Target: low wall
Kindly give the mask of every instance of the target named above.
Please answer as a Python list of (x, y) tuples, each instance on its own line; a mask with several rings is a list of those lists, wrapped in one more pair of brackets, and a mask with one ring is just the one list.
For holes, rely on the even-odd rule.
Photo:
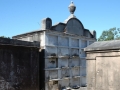
[(3, 38), (0, 38), (0, 90), (39, 90), (39, 42), (28, 42), (16, 40)]

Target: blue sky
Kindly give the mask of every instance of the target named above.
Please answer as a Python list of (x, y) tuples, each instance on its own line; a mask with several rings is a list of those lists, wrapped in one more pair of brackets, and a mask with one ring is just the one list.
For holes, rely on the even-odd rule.
[[(31, 31), (40, 29), (40, 24), (42, 19), (48, 17), (49, 17), (52, 19), (53, 25), (59, 22), (64, 22), (64, 21), (70, 14), (68, 10), (68, 7), (71, 2), (71, 0), (0, 0), (0, 36), (4, 36), (2, 35), (9, 37)], [(92, 30), (96, 30), (97, 34), (97, 38), (98, 37), (101, 35), (102, 31), (114, 27), (120, 28), (120, 0), (72, 0), (76, 6), (75, 16), (80, 20), (86, 29)]]

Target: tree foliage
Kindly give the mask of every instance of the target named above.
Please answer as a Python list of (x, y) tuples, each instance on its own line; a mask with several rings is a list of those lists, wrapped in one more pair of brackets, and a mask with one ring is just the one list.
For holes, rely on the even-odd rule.
[(10, 37), (2, 36), (0, 36), (2, 38), (6, 38), (10, 39)]
[(115, 28), (111, 28), (108, 30), (104, 30), (101, 35), (98, 39), (98, 41), (105, 41), (112, 40), (116, 40), (120, 39), (120, 28), (113, 27)]

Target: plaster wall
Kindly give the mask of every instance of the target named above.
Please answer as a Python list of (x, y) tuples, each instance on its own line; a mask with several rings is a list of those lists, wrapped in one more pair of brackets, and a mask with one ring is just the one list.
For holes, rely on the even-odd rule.
[[(50, 76), (54, 77), (55, 78), (50, 78), (46, 83), (46, 87), (45, 85), (46, 90), (49, 88), (47, 83), (52, 82), (56, 82), (58, 87), (59, 88), (71, 87), (75, 87), (77, 85), (81, 87), (81, 88), (85, 87), (87, 82), (86, 81), (86, 66), (85, 53), (83, 49), (85, 47), (90, 44), (88, 43), (96, 41), (91, 39), (87, 39), (84, 37), (80, 38), (79, 36), (73, 36), (65, 35), (59, 32), (52, 31), (46, 31), (45, 34), (45, 59), (46, 57), (45, 62), (46, 70), (45, 77), (46, 75), (45, 79), (46, 78)], [(56, 85), (56, 84), (53, 84), (53, 86)], [(57, 74), (56, 76), (53, 74)], [(50, 89), (53, 90), (53, 89), (54, 88)], [(49, 73), (52, 72), (54, 73)], [(80, 90), (79, 88), (78, 90)]]
[(118, 49), (114, 50), (110, 49), (111, 50), (102, 50), (100, 51), (96, 50), (87, 52), (87, 89), (90, 90), (107, 90), (109, 89), (116, 90), (120, 88), (118, 84), (119, 80), (118, 77), (119, 79), (119, 75), (118, 73), (120, 72), (119, 69), (120, 69), (119, 65), (120, 61), (119, 62), (120, 57), (120, 53)]

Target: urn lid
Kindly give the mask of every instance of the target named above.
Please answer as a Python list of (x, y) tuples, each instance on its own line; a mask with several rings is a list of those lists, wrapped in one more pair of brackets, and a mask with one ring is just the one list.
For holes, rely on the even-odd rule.
[(69, 10), (71, 14), (74, 14), (75, 9), (76, 11), (76, 7), (73, 3), (73, 2), (72, 0), (71, 3), (68, 8), (69, 8)]

